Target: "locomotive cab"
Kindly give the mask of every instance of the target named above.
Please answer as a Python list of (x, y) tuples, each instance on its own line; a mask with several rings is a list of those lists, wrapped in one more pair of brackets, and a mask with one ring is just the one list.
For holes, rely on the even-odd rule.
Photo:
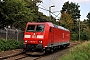
[(25, 49), (31, 51), (37, 51), (42, 49), (43, 48), (43, 44), (44, 34), (44, 29), (45, 25), (43, 24), (36, 24), (30, 23), (32, 24), (27, 24), (24, 34), (24, 41)]

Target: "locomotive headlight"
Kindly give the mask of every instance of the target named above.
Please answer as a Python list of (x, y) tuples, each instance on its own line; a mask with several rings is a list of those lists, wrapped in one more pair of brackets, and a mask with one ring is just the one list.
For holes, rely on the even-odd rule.
[(30, 35), (25, 35), (24, 38), (30, 38), (32, 36)]
[(29, 41), (27, 40), (24, 42), (27, 43)]
[(43, 41), (41, 40), (38, 41), (39, 43), (43, 43)]
[(37, 38), (43, 38), (45, 36), (41, 35), (37, 35)]

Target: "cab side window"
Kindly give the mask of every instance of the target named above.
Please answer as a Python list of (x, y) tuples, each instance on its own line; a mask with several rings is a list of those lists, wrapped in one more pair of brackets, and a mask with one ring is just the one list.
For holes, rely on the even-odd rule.
[(51, 26), (49, 32), (52, 32), (52, 28)]

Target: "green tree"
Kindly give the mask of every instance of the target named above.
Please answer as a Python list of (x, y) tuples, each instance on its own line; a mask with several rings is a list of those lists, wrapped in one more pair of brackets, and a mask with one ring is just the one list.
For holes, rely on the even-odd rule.
[[(37, 3), (41, 3), (41, 0), (26, 0), (24, 1), (28, 4), (27, 5), (26, 7), (30, 9), (32, 12), (31, 13), (33, 14), (32, 18), (33, 16), (33, 21), (38, 21), (39, 16), (40, 17), (39, 13), (41, 12), (38, 12), (38, 8)], [(42, 15), (43, 15), (43, 14), (42, 13)]]
[[(45, 15), (42, 14), (44, 13), (38, 12), (38, 6), (35, 5), (38, 3), (40, 3), (41, 0), (32, 0), (34, 1), (30, 0), (5, 0), (5, 2), (1, 3), (0, 4), (0, 18), (1, 16), (0, 21), (0, 26), (4, 25), (9, 26), (7, 25), (13, 26), (17, 28), (24, 29), (26, 25), (27, 22), (31, 22), (32, 21), (36, 22), (41, 19), (38, 18), (40, 18), (44, 20), (51, 21), (47, 19), (49, 19), (49, 17)], [(50, 22), (54, 22), (55, 20), (56, 19), (52, 17), (53, 20)]]
[[(26, 8), (24, 7), (24, 3), (25, 4), (23, 0), (6, 0), (6, 1), (0, 4), (0, 6), (3, 8), (0, 8), (1, 12), (0, 10), (1, 14), (2, 12), (1, 17), (2, 17), (0, 21), (2, 21), (1, 24), (8, 25), (13, 25), (13, 23), (17, 22), (18, 20), (18, 22), (22, 20), (21, 16), (22, 17), (26, 17), (24, 16), (24, 12)], [(16, 18), (19, 17), (18, 19)], [(15, 25), (17, 25), (16, 23)], [(22, 3), (23, 3), (23, 4), (22, 5)], [(3, 18), (3, 19), (2, 20), (2, 18)]]
[[(23, 29), (28, 21), (31, 21), (36, 20), (34, 19), (38, 16), (35, 14), (34, 15), (34, 10), (32, 5), (34, 4), (30, 4), (31, 8), (30, 6), (30, 9), (26, 1), (22, 0), (5, 0), (5, 2), (1, 3), (0, 4), (0, 17), (1, 15), (0, 21), (0, 25), (5, 25), (9, 26), (7, 25), (15, 26), (15, 27)], [(29, 1), (32, 3), (32, 0)], [(38, 11), (38, 8), (37, 9)]]
[(89, 19), (87, 19), (87, 23), (90, 29), (90, 11), (86, 17)]
[(36, 21), (41, 21), (48, 22), (46, 21), (51, 22), (55, 24), (56, 24), (56, 19), (51, 15), (51, 20), (49, 20), (50, 17), (45, 15), (42, 14), (44, 13), (38, 12), (39, 19)]
[(65, 12), (69, 14), (73, 16), (71, 17), (75, 20), (79, 19), (80, 17), (80, 12), (79, 7), (81, 7), (77, 4), (73, 3), (72, 1), (70, 4), (68, 0), (67, 2), (65, 2), (62, 8), (61, 13), (61, 15), (64, 11)]
[(3, 11), (4, 7), (5, 4), (2, 2), (0, 2), (0, 26), (4, 25), (3, 22), (4, 18), (5, 20), (5, 15)]
[(60, 25), (70, 30), (71, 32), (73, 28), (73, 22), (74, 24), (73, 19), (71, 16), (72, 15), (70, 15), (65, 12), (64, 11), (61, 15), (60, 21)]

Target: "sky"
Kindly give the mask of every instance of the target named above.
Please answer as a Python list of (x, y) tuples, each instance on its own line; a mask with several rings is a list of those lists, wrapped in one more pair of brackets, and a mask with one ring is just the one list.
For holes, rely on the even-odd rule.
[[(42, 0), (42, 3), (37, 5), (40, 7), (42, 7), (40, 8), (39, 7), (39, 11), (43, 13), (45, 15), (49, 16), (49, 11), (46, 10), (49, 10), (49, 7), (54, 5), (56, 7), (51, 7), (51, 12), (55, 12), (54, 13), (50, 15), (54, 15), (52, 16), (55, 17), (57, 19), (59, 19), (61, 15), (60, 12), (60, 11), (62, 8), (65, 2), (70, 1), (68, 2), (73, 2), (77, 4), (77, 2), (80, 7), (79, 7), (81, 18), (80, 16), (80, 20), (84, 21), (82, 20), (87, 19), (86, 17), (87, 15), (90, 11), (90, 0)], [(42, 9), (41, 8), (44, 8)], [(56, 17), (56, 16), (57, 16), (58, 17)]]

